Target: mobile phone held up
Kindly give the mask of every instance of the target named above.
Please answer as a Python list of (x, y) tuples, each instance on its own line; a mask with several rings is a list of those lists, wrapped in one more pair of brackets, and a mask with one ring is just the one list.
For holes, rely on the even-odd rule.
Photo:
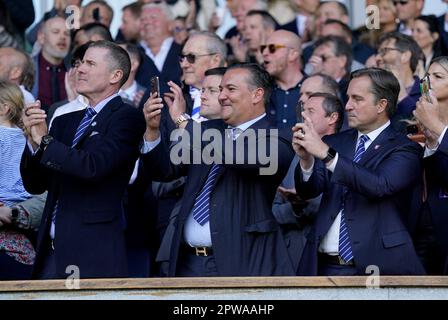
[(303, 102), (300, 100), (299, 100), (296, 106), (296, 123), (303, 123), (304, 121), (302, 114), (303, 110)]
[(422, 96), (424, 96), (427, 100), (428, 102), (432, 103), (429, 92), (430, 88), (431, 90), (430, 79), (428, 75), (425, 76), (425, 77), (420, 80), (420, 89)]
[(155, 93), (157, 93), (157, 97), (160, 97), (160, 90), (159, 77), (157, 76), (153, 76), (150, 80), (150, 91), (152, 96)]

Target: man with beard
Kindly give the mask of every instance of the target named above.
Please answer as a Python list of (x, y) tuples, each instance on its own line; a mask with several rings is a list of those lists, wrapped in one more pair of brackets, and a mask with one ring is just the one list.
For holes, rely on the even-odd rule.
[(32, 92), (35, 97), (40, 100), (44, 110), (47, 111), (49, 106), (56, 102), (63, 100), (67, 97), (64, 80), (67, 69), (64, 63), (64, 59), (69, 50), (70, 44), (70, 33), (66, 26), (64, 17), (60, 16), (54, 16), (44, 22), (38, 34), (38, 41), (42, 48), (40, 52), (34, 59), (36, 80)]

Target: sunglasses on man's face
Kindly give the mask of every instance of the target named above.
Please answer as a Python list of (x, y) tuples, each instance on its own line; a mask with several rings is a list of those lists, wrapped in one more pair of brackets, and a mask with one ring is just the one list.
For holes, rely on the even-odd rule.
[(208, 54), (183, 54), (179, 55), (179, 62), (183, 62), (185, 58), (186, 59), (188, 63), (193, 64), (197, 61), (196, 60), (198, 57), (209, 56), (216, 54), (217, 53), (210, 53)]
[(270, 44), (268, 45), (261, 45), (260, 48), (260, 52), (263, 54), (264, 51), (267, 47), (270, 54), (274, 54), (275, 53), (277, 49), (285, 48), (289, 48), (287, 46), (278, 44)]

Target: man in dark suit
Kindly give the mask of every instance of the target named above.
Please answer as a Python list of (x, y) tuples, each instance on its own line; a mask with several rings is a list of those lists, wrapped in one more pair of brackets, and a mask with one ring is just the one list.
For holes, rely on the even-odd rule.
[[(220, 134), (217, 139), (230, 144), (230, 150), (239, 145), (244, 148), (232, 152), (216, 145), (213, 161), (201, 158), (198, 164), (189, 164), (185, 162), (175, 166), (171, 161), (167, 142), (160, 139), (159, 125), (161, 104), (148, 104), (144, 111), (147, 123), (144, 151), (142, 162), (150, 168), (154, 179), (169, 179), (181, 175), (188, 175), (184, 193), (176, 221), (169, 252), (159, 253), (168, 257), (168, 265), (164, 273), (169, 276), (250, 276), (295, 275), (280, 228), (273, 215), (271, 208), (276, 189), (285, 175), (293, 156), (288, 140), (276, 130), (271, 130), (265, 112), (265, 106), (268, 101), (271, 88), (271, 80), (268, 73), (256, 64), (243, 64), (230, 67), (223, 76), (219, 98), (222, 108), (221, 113), (222, 119), (212, 120), (201, 123), (200, 129), (215, 129), (211, 132)], [(188, 121), (185, 131), (193, 140), (191, 146), (198, 143), (202, 152), (209, 144), (198, 142), (201, 138), (193, 133), (195, 122), (187, 120), (184, 114), (175, 122), (180, 126)], [(265, 142), (276, 168), (271, 168), (253, 153), (255, 145), (260, 147)], [(237, 154), (241, 162), (236, 162)], [(279, 149), (273, 150), (274, 145)], [(269, 172), (262, 172), (266, 168)]]
[(373, 265), (378, 267), (380, 274), (424, 274), (424, 270), (416, 253), (406, 224), (414, 186), (421, 175), (421, 147), (403, 135), (394, 131), (390, 124), (390, 118), (394, 111), (398, 99), (399, 83), (392, 73), (379, 69), (360, 69), (352, 74), (348, 90), (349, 101), (346, 106), (349, 124), (352, 129), (328, 137), (322, 141), (313, 126), (312, 122), (305, 116), (305, 124), (297, 124), (294, 128), (293, 145), (301, 160), (296, 169), (295, 179), (298, 195), (307, 200), (322, 193), (322, 200), (314, 228), (309, 235), (307, 244), (299, 266), (299, 274), (308, 275), (361, 275), (366, 273), (366, 267)]
[(148, 89), (150, 86), (150, 80), (152, 76), (159, 76), (161, 85), (166, 86), (167, 81), (174, 81), (180, 84), (181, 72), (178, 58), (181, 53), (181, 46), (174, 42), (170, 25), (174, 19), (173, 13), (166, 3), (150, 3), (143, 6), (141, 14), (141, 39), (140, 44), (143, 56), (142, 62), (136, 76), (136, 81)]
[(305, 1), (299, 0), (290, 0), (291, 3), (296, 12), (296, 15), (295, 19), (281, 26), (281, 30), (282, 29), (292, 32), (298, 35), (304, 43), (312, 40), (309, 28), (309, 22), (308, 20), (314, 16), (316, 12), (320, 2), (319, 0), (309, 0)]
[(21, 163), (21, 172), (25, 187), (30, 193), (39, 194), (48, 189), (48, 195), (38, 238), (37, 255), (33, 277), (46, 279), (67, 277), (68, 268), (78, 268), (80, 278), (113, 277), (122, 277), (127, 275), (122, 198), (138, 156), (139, 144), (145, 128), (144, 120), (140, 112), (131, 106), (124, 104), (118, 94), (119, 89), (127, 79), (130, 71), (130, 60), (125, 50), (110, 42), (98, 41), (90, 45), (85, 54), (82, 63), (77, 69), (78, 83), (78, 92), (89, 99), (89, 107), (85, 110), (66, 114), (55, 119), (48, 135), (44, 111), (40, 109), (39, 102), (28, 106), (23, 119), (28, 135), (29, 146), (25, 148)]

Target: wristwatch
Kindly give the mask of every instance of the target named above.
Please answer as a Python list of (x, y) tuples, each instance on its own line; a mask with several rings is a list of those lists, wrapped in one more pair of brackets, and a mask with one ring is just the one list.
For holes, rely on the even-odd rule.
[(49, 135), (46, 135), (42, 137), (40, 147), (41, 150), (45, 150), (46, 147), (52, 142), (54, 138), (53, 137)]
[(183, 113), (176, 119), (175, 123), (176, 127), (177, 127), (181, 126), (179, 125), (186, 121), (190, 120), (191, 118), (187, 113)]
[(14, 224), (18, 219), (19, 213), (19, 209), (16, 207), (12, 207), (11, 210), (11, 223)]
[(323, 159), (322, 160), (325, 164), (332, 160), (336, 157), (337, 151), (335, 150), (331, 147), (328, 148), (330, 149), (328, 149), (326, 157)]

